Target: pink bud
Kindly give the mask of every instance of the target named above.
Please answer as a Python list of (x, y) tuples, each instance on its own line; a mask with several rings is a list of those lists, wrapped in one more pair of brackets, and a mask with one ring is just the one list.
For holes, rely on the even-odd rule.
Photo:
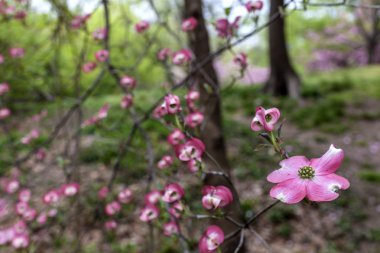
[(129, 204), (132, 199), (133, 195), (131, 190), (127, 188), (123, 190), (118, 193), (118, 201), (123, 204)]
[(266, 110), (262, 107), (257, 107), (255, 116), (252, 121), (251, 124), (251, 129), (254, 131), (259, 131), (263, 130), (268, 132), (273, 131), (274, 127), (275, 123), (276, 124), (280, 117), (280, 112), (277, 108), (273, 108)]
[(140, 215), (139, 219), (144, 222), (149, 222), (157, 218), (159, 214), (159, 210), (156, 206), (149, 204), (147, 204), (142, 210), (140, 214)]
[(177, 145), (181, 144), (181, 142), (185, 139), (185, 135), (181, 130), (177, 129), (174, 129), (169, 135), (167, 139), (168, 143), (173, 146), (177, 146)]
[(233, 201), (233, 196), (229, 188), (228, 188), (224, 186), (204, 186), (202, 191), (203, 193), (202, 204), (204, 208), (209, 210), (227, 206), (229, 204)]
[(104, 186), (100, 188), (98, 192), (98, 198), (101, 199), (105, 199), (107, 196), (109, 192), (109, 191), (108, 187)]
[(248, 12), (252, 12), (256, 10), (261, 10), (263, 7), (263, 2), (260, 0), (253, 2), (252, 1), (248, 1), (245, 5), (246, 8)]
[(170, 94), (165, 97), (165, 102), (168, 114), (175, 114), (181, 111), (181, 105), (179, 97), (175, 95), (171, 94)]
[(238, 53), (240, 54), (237, 54), (233, 60), (234, 63), (240, 66), (241, 69), (245, 69), (247, 66), (247, 55), (243, 53)]
[(53, 204), (58, 202), (61, 196), (60, 195), (59, 191), (57, 190), (52, 190), (48, 192), (43, 196), (43, 202), (48, 205)]
[(131, 89), (135, 88), (136, 84), (136, 80), (133, 78), (129, 76), (126, 75), (124, 76), (120, 79), (120, 85), (125, 88), (130, 89)]
[(136, 32), (141, 33), (142, 33), (149, 29), (150, 26), (149, 22), (145, 21), (141, 20), (143, 21), (139, 21), (136, 25), (135, 23), (135, 28)]
[(183, 32), (191, 31), (195, 29), (197, 25), (198, 24), (197, 19), (193, 18), (195, 17), (191, 17), (189, 18), (184, 20), (182, 23), (181, 27)]
[(186, 49), (181, 49), (173, 54), (172, 59), (173, 63), (177, 65), (182, 65), (191, 61), (193, 57), (191, 51)]
[(94, 62), (88, 62), (84, 64), (82, 68), (82, 71), (86, 73), (88, 73), (92, 71), (96, 68), (97, 64)]
[(98, 60), (96, 61), (103, 62), (107, 61), (109, 57), (109, 53), (108, 51), (103, 49), (104, 50), (100, 50), (95, 53), (95, 58)]
[(161, 192), (157, 190), (152, 190), (152, 191), (146, 194), (144, 199), (146, 204), (150, 204), (154, 205), (158, 203), (160, 200), (162, 196)]
[(177, 201), (181, 199), (184, 195), (184, 190), (179, 184), (175, 183), (170, 183), (172, 184), (167, 184), (164, 189), (164, 192), (162, 198), (163, 201), (168, 203), (172, 203)]
[(106, 28), (98, 28), (98, 29), (94, 31), (92, 35), (95, 40), (105, 40), (107, 38), (108, 34), (108, 32)]
[(224, 234), (223, 230), (219, 227), (214, 225), (208, 227), (202, 236), (199, 242), (199, 253), (211, 253), (216, 252), (219, 246), (223, 243), (224, 239)]
[(4, 95), (5, 93), (9, 92), (10, 88), (8, 84), (6, 83), (1, 83), (0, 86), (0, 96)]
[(169, 222), (163, 225), (164, 235), (167, 236), (171, 236), (177, 234), (178, 234), (179, 230), (179, 228), (176, 222), (172, 221), (170, 222)]
[(203, 114), (200, 112), (194, 112), (186, 116), (185, 121), (185, 125), (190, 126), (188, 127), (194, 128), (198, 126), (203, 122), (204, 118)]
[(203, 154), (205, 150), (205, 146), (202, 141), (196, 138), (191, 138), (184, 144), (179, 145), (175, 147), (175, 151), (178, 158), (182, 161), (188, 161), (194, 159), (200, 159)]
[(31, 190), (29, 189), (24, 189), (20, 191), (18, 197), (19, 201), (22, 202), (29, 202), (29, 201), (31, 197)]
[(107, 231), (111, 231), (116, 230), (116, 229), (118, 225), (116, 221), (114, 220), (109, 220), (105, 222), (104, 226)]
[(20, 58), (24, 57), (25, 51), (23, 48), (10, 48), (9, 51), (10, 56), (13, 58)]
[(160, 50), (157, 54), (157, 56), (158, 60), (163, 61), (167, 59), (169, 56), (170, 58), (171, 52), (172, 51), (168, 48), (164, 48)]
[(164, 169), (170, 167), (173, 163), (173, 157), (167, 155), (163, 157), (162, 158), (157, 164), (157, 167), (160, 169)]
[(105, 213), (110, 216), (111, 216), (120, 212), (121, 208), (121, 205), (116, 201), (112, 201), (114, 202), (108, 203), (105, 207)]
[(1, 108), (0, 111), (0, 120), (2, 120), (10, 116), (11, 115), (11, 111), (7, 108)]
[(170, 206), (169, 211), (170, 215), (178, 219), (179, 218), (180, 218), (185, 209), (184, 205), (180, 202), (177, 202), (173, 203), (171, 207)]
[(133, 104), (133, 96), (130, 94), (126, 94), (122, 99), (120, 103), (120, 107), (123, 109), (126, 109), (132, 106)]
[(23, 249), (28, 247), (29, 245), (29, 239), (28, 235), (24, 234), (19, 234), (21, 235), (15, 235), (11, 243), (13, 248), (18, 249)]
[(61, 191), (64, 196), (69, 197), (76, 195), (79, 191), (80, 189), (80, 185), (77, 183), (68, 183), (70, 184), (66, 184), (61, 187)]

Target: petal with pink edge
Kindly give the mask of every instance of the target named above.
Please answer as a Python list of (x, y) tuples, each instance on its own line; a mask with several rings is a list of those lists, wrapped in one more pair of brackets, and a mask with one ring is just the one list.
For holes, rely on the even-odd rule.
[(314, 168), (316, 172), (316, 175), (324, 175), (334, 173), (340, 166), (342, 162), (344, 157), (344, 153), (342, 149), (338, 149), (333, 146), (335, 145), (331, 145), (328, 151), (320, 158), (312, 159), (311, 162), (310, 166)]
[(271, 116), (271, 120), (268, 122), (266, 122), (270, 125), (273, 125), (279, 120), (280, 116), (281, 115), (279, 110), (276, 108), (273, 108), (269, 109), (265, 111), (265, 115), (269, 115)]
[(278, 199), (283, 202), (289, 204), (294, 204), (299, 202), (303, 199), (304, 199), (306, 195), (306, 191), (305, 182), (304, 180), (296, 179), (291, 179), (274, 186), (270, 191), (270, 196), (274, 198)]

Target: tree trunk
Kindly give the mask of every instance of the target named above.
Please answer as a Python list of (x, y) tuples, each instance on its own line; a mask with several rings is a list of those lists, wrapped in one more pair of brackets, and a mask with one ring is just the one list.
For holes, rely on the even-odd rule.
[[(201, 132), (201, 137), (205, 144), (207, 151), (214, 160), (229, 174), (230, 168), (227, 158), (222, 123), (221, 101), (219, 93), (220, 85), (212, 61), (199, 70), (194, 79), (198, 86), (200, 93), (200, 102), (201, 110), (204, 114), (205, 118), (205, 122)], [(197, 19), (198, 24), (195, 30), (189, 33), (188, 38), (190, 47), (196, 58), (194, 67), (204, 59), (209, 56), (211, 52), (209, 42), (209, 37), (203, 15), (203, 11), (202, 0), (185, 0), (184, 13), (184, 18), (193, 17)], [(237, 221), (243, 222), (243, 218), (238, 195), (235, 188), (226, 177), (212, 174), (208, 174), (205, 179), (204, 183), (208, 185), (225, 185), (231, 190), (234, 196), (234, 202), (224, 210)], [(226, 235), (231, 232), (236, 230), (237, 226), (228, 221), (211, 220), (211, 223), (218, 225), (223, 229)], [(223, 252), (229, 253), (234, 251), (239, 243), (239, 234), (237, 236), (223, 243)], [(206, 157), (205, 161), (210, 171), (216, 171), (220, 170), (215, 163)], [(244, 252), (244, 246), (243, 248), (240, 252)]]
[[(279, 17), (273, 24), (269, 26), (269, 46), (270, 68), (270, 77), (263, 90), (275, 96), (289, 96), (293, 98), (298, 98), (300, 95), (300, 80), (297, 74), (292, 67), (288, 52), (285, 31), (285, 21), (284, 17)], [(270, 13), (270, 17), (278, 13), (280, 8), (284, 8), (284, 0), (271, 0)]]

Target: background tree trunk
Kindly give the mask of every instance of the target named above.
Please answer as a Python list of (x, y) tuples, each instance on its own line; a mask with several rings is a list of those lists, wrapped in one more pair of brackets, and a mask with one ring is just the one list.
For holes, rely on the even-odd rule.
[[(289, 96), (294, 98), (298, 98), (300, 94), (300, 79), (291, 64), (290, 58), (288, 53), (285, 30), (285, 21), (284, 17), (279, 17), (273, 24), (269, 26), (269, 46), (270, 68), (270, 77), (264, 88), (264, 91), (276, 96)], [(277, 14), (279, 9), (284, 7), (284, 0), (271, 0), (270, 12), (270, 16)]]
[[(220, 85), (212, 61), (199, 70), (195, 77), (194, 81), (198, 84), (198, 88), (200, 92), (200, 103), (201, 109), (205, 116), (205, 123), (201, 132), (201, 137), (205, 144), (207, 151), (225, 171), (230, 172), (230, 167), (227, 158), (226, 149), (223, 132), (222, 123), (221, 100), (219, 95)], [(185, 0), (184, 13), (184, 18), (193, 17), (197, 19), (198, 24), (195, 30), (189, 33), (188, 38), (190, 47), (196, 58), (195, 65), (210, 55), (209, 35), (204, 21), (203, 12), (202, 0)], [(224, 185), (231, 189), (234, 196), (234, 202), (224, 209), (228, 214), (236, 220), (242, 222), (243, 218), (238, 195), (234, 187), (229, 180), (222, 176), (209, 174), (205, 179), (204, 183), (208, 185)], [(238, 229), (235, 225), (228, 221), (212, 220), (211, 223), (219, 225), (224, 231), (227, 234)], [(234, 251), (239, 243), (239, 234), (236, 237), (227, 241), (223, 245), (223, 252), (229, 253)], [(220, 170), (212, 160), (206, 158), (205, 160), (209, 170), (216, 171)], [(243, 246), (239, 252), (245, 252)]]

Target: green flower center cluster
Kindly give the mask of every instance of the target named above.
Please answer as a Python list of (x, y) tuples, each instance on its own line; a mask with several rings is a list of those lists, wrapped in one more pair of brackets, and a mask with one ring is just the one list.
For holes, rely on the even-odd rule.
[(315, 170), (310, 166), (306, 166), (301, 168), (298, 170), (298, 176), (303, 179), (312, 179), (315, 175)]

